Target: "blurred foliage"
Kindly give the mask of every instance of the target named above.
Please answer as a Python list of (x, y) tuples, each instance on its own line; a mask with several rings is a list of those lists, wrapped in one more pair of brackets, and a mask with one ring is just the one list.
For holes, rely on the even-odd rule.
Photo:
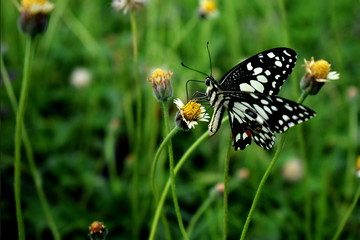
[[(298, 62), (290, 79), (286, 81), (279, 95), (296, 100), (299, 95), (298, 82), (304, 73), (303, 58), (326, 59), (341, 76), (339, 81), (327, 84), (318, 95), (307, 98), (305, 104), (317, 112), (317, 117), (291, 130), (282, 154), (267, 183), (248, 233), (248, 239), (305, 239), (306, 224), (310, 224), (312, 239), (330, 239), (352, 198), (359, 181), (355, 176), (355, 164), (359, 149), (359, 98), (349, 98), (347, 94), (349, 87), (359, 88), (360, 70), (358, 63), (360, 56), (360, 3), (354, 0), (286, 1), (240, 1), (236, 0), (218, 1), (219, 14), (216, 18), (200, 19), (197, 13), (198, 0), (167, 1), (153, 0), (135, 14), (138, 30), (139, 61), (142, 99), (142, 121), (136, 124), (132, 38), (129, 14), (113, 11), (110, 0), (91, 1), (61, 0), (52, 2), (57, 6), (51, 16), (48, 31), (38, 41), (31, 77), (32, 83), (25, 118), (25, 124), (30, 137), (37, 165), (43, 181), (43, 186), (62, 239), (86, 239), (89, 224), (95, 220), (103, 221), (109, 229), (108, 239), (146, 239), (149, 233), (155, 206), (150, 187), (150, 167), (154, 154), (164, 135), (163, 119), (159, 103), (153, 98), (150, 84), (145, 81), (152, 68), (162, 67), (173, 71), (174, 96), (186, 100), (185, 82), (190, 79), (203, 79), (203, 76), (182, 67), (181, 62), (207, 73), (210, 69), (205, 42), (210, 41), (214, 77), (218, 79), (240, 60), (272, 47), (285, 46), (295, 49), (298, 54)], [(197, 209), (209, 196), (209, 192), (216, 183), (223, 181), (223, 164), (230, 135), (229, 124), (224, 124), (218, 134), (204, 141), (177, 175), (178, 198), (186, 226)], [(230, 167), (232, 190), (229, 195), (229, 239), (238, 239), (259, 182), (274, 152), (264, 150), (254, 144), (243, 151), (232, 152)], [(13, 158), (15, 117), (2, 82), (0, 88), (1, 110), (0, 172), (1, 176), (1, 214), (2, 236), (8, 239), (16, 237), (16, 224), (13, 191)], [(1, 5), (1, 53), (18, 97), (20, 91), (24, 49), (24, 37), (17, 29), (18, 11), (11, 1), (2, 0)], [(29, 172), (25, 154), (22, 156), (22, 201), (27, 239), (51, 239), (50, 233)], [(219, 239), (222, 232), (222, 198), (218, 197), (211, 205), (194, 228), (193, 239)], [(201, 124), (194, 130), (177, 134), (173, 140), (176, 162), (192, 143), (206, 130), (207, 124)], [(300, 158), (307, 171), (306, 178), (291, 183), (282, 177), (282, 167), (292, 158)], [(355, 239), (359, 236), (360, 222), (360, 209), (358, 205), (344, 228), (341, 239)], [(72, 71), (82, 66), (90, 72), (92, 80), (88, 86), (76, 89), (70, 82)], [(164, 208), (174, 239), (179, 239), (180, 235), (170, 195)], [(168, 176), (167, 157), (163, 154), (156, 178), (157, 187), (161, 189)], [(133, 161), (139, 161), (139, 184), (133, 185)], [(137, 186), (138, 212), (132, 212), (134, 187)], [(249, 178), (239, 179), (237, 174), (242, 167), (250, 172)], [(156, 239), (165, 239), (164, 227), (160, 221)], [(139, 143), (143, 152), (138, 159), (134, 157), (134, 146)], [(205, 90), (205, 85), (193, 83), (189, 91)], [(311, 218), (305, 219), (306, 200), (310, 204)], [(141, 128), (141, 139), (136, 139), (136, 127)], [(137, 224), (138, 235), (133, 234), (134, 220)], [(117, 167), (110, 164), (113, 155)], [(173, 105), (170, 117), (176, 112)]]

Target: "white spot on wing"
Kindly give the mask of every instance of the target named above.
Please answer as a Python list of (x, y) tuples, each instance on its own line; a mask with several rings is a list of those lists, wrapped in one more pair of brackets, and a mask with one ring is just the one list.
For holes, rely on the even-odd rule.
[(270, 104), (269, 103), (267, 100), (263, 99), (261, 101), (262, 104), (266, 105)]
[(251, 80), (250, 83), (253, 88), (258, 91), (262, 93), (264, 90), (264, 88), (263, 83), (262, 85), (259, 81), (253, 80)]
[(290, 120), (289, 116), (285, 115), (283, 115), (282, 118), (286, 121)]
[[(283, 50), (284, 54), (290, 57), (291, 57), (291, 56), (285, 49), (284, 52)], [(290, 59), (291, 59), (292, 58), (290, 58)]]
[[(242, 136), (243, 139), (246, 139), (247, 137), (247, 135), (245, 131)], [(240, 135), (240, 134), (239, 133), (239, 135)]]
[(254, 69), (253, 68), (251, 64), (252, 64), (250, 61), (247, 65), (247, 69), (250, 71)]
[(258, 67), (254, 69), (254, 74), (256, 75), (262, 72), (264, 70), (260, 67)]
[(274, 58), (275, 56), (276, 55), (272, 52), (270, 52), (266, 55), (270, 58)]
[(293, 111), (293, 108), (289, 105), (285, 105), (285, 109), (286, 108), (291, 111)]
[(256, 104), (254, 104), (254, 107), (255, 109), (263, 118), (268, 119), (268, 115), (267, 114), (261, 107)]
[(258, 77), (257, 75), (257, 80), (264, 83), (268, 82), (268, 79), (263, 75), (259, 75)]
[(280, 61), (275, 61), (275, 65), (279, 67), (282, 67), (282, 62)]
[(255, 90), (252, 86), (247, 83), (241, 83), (239, 86), (241, 91), (250, 92), (254, 92)]
[(270, 108), (266, 106), (262, 107), (266, 110), (265, 111), (271, 114), (272, 112)]
[(258, 96), (255, 94), (250, 94), (252, 98), (253, 97), (254, 99), (258, 99)]

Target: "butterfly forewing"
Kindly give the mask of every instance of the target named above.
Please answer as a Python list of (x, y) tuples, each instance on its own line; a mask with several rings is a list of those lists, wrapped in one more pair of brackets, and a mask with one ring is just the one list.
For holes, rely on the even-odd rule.
[(292, 71), (293, 68), (296, 62), (296, 53), (294, 50), (287, 48), (274, 48), (255, 55), (245, 60), (233, 68), (227, 73), (224, 76), (219, 82), (219, 84), (224, 91), (240, 91), (260, 93), (268, 95), (275, 95), (279, 92), (282, 85)]

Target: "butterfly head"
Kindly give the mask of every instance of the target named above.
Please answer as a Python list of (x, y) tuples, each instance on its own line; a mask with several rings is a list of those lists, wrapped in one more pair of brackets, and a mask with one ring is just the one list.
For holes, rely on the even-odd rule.
[(208, 87), (212, 85), (214, 85), (215, 80), (213, 76), (207, 76), (205, 79), (205, 83)]

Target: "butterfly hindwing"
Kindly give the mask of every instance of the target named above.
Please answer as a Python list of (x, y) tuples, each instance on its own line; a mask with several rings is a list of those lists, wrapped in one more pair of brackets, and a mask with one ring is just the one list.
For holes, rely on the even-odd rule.
[(269, 96), (261, 94), (241, 92), (231, 93), (224, 93), (225, 99), (227, 99), (227, 104), (224, 105), (228, 107), (229, 116), (233, 137), (233, 144), (235, 148), (243, 149), (251, 143), (252, 138), (256, 144), (266, 149), (271, 149), (275, 138), (273, 132), (277, 132), (280, 133), (285, 131), (289, 128), (309, 119), (315, 116), (315, 112), (304, 106), (293, 101), (275, 96)]
[(262, 147), (267, 150), (271, 149), (274, 142), (275, 137), (270, 126), (263, 115), (259, 113), (259, 109), (261, 113), (261, 111), (251, 95), (256, 95), (247, 93), (243, 94), (239, 93), (240, 94), (230, 94), (225, 98), (229, 99), (228, 109), (233, 138), (233, 145), (236, 150), (240, 148), (242, 150), (251, 143), (252, 138), (256, 144)]
[(219, 82), (219, 84), (224, 91), (240, 91), (260, 93), (268, 95), (275, 95), (279, 92), (282, 85), (294, 67), (296, 62), (296, 53), (294, 50), (287, 48), (274, 48), (255, 55), (245, 60), (233, 68), (227, 73), (224, 76)]

